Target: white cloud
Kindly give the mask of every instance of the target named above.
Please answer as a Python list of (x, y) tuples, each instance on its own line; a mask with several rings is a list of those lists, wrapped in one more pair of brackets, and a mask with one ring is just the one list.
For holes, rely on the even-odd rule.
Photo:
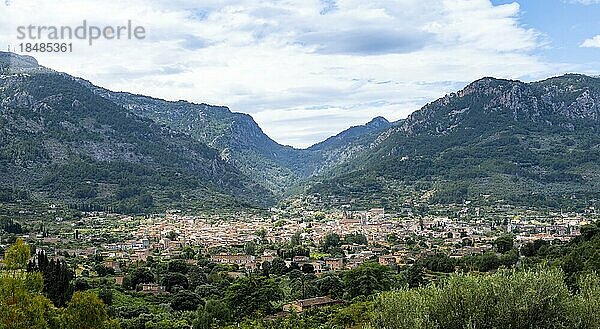
[(581, 45), (581, 47), (590, 48), (600, 48), (600, 35), (597, 35), (589, 39), (586, 39)]
[(0, 5), (0, 15), (11, 18), (10, 22), (0, 22), (0, 41), (16, 45), (14, 30), (17, 25), (78, 25), (84, 19), (96, 25), (121, 25), (130, 20), (146, 27), (148, 38), (144, 40), (99, 41), (91, 47), (82, 42), (75, 42), (73, 54), (34, 54), (43, 65), (88, 79), (97, 84), (116, 90), (124, 90), (174, 100), (182, 99), (230, 106), (232, 110), (250, 113), (270, 136), (280, 142), (297, 146), (307, 146), (352, 125), (366, 122), (376, 115), (383, 115), (392, 120), (404, 117), (425, 103), (480, 77), (522, 78), (543, 77), (561, 70), (538, 59), (532, 52), (545, 44), (540, 34), (519, 24), (520, 7), (517, 3), (495, 6), (487, 0), (438, 0), (428, 1), (414, 0), (264, 1), (238, 0), (225, 2), (181, 0), (171, 1), (13, 0), (9, 6)]

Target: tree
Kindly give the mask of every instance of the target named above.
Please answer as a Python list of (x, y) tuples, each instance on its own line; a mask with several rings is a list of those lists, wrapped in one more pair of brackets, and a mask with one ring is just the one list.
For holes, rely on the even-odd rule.
[(114, 322), (109, 320), (108, 317), (105, 305), (96, 294), (90, 291), (83, 292), (75, 292), (72, 298), (64, 312), (61, 319), (62, 328), (67, 329), (97, 329), (118, 328), (118, 325)]
[(455, 261), (447, 255), (442, 253), (437, 253), (436, 255), (428, 256), (421, 261), (427, 269), (436, 272), (450, 273), (455, 271)]
[(75, 280), (74, 285), (74, 291), (81, 291), (88, 290), (92, 288), (90, 284), (86, 279), (82, 278), (79, 278)]
[(214, 285), (208, 284), (204, 284), (196, 287), (195, 292), (202, 298), (210, 298), (218, 296), (222, 296), (223, 291), (218, 287)]
[(167, 273), (162, 279), (162, 285), (165, 286), (165, 289), (170, 292), (174, 292), (176, 286), (177, 287), (181, 289), (187, 289), (189, 286), (188, 280), (186, 276), (180, 273), (174, 272), (176, 273)]
[(479, 266), (479, 271), (484, 272), (486, 272), (497, 269), (500, 265), (500, 261), (499, 259), (494, 252), (487, 252), (480, 256), (479, 261), (478, 268)]
[(345, 235), (344, 239), (345, 243), (350, 244), (368, 245), (367, 237), (365, 235), (358, 232), (356, 232), (351, 234)]
[(511, 250), (503, 254), (499, 257), (499, 263), (504, 266), (509, 267), (516, 264), (519, 258), (519, 254), (517, 250), (518, 249), (511, 249)]
[(319, 295), (325, 295), (329, 296), (333, 298), (339, 298), (343, 297), (344, 287), (343, 283), (341, 279), (337, 274), (333, 273), (327, 273), (316, 279), (315, 283), (319, 291)]
[(272, 273), (270, 272), (271, 266), (271, 262), (265, 260), (260, 264), (262, 275), (267, 277)]
[(20, 223), (14, 221), (9, 219), (0, 219), (0, 230), (4, 230), (6, 233), (17, 234), (22, 234), (24, 231)]
[(256, 255), (256, 251), (257, 247), (255, 242), (249, 241), (244, 246), (244, 250), (245, 254), (250, 255)]
[(150, 269), (146, 267), (139, 267), (134, 269), (128, 277), (128, 283), (126, 286), (131, 289), (136, 289), (139, 284), (148, 283), (154, 282), (154, 275)]
[(205, 305), (198, 308), (196, 315), (196, 317), (193, 322), (193, 329), (210, 329), (215, 326), (221, 326), (226, 323), (230, 321), (231, 317), (231, 312), (227, 305), (223, 302), (219, 300), (208, 300)]
[(54, 322), (55, 317), (51, 301), (42, 295), (44, 285), (41, 273), (37, 272), (25, 272), (31, 248), (18, 238), (17, 241), (6, 250), (5, 257), (2, 262), (4, 267), (0, 269), (0, 328), (15, 329), (43, 329), (57, 326)]
[(314, 273), (315, 270), (313, 265), (309, 263), (302, 264), (301, 271), (306, 274), (312, 273), (310, 274)]
[(391, 286), (391, 271), (389, 267), (373, 262), (364, 262), (356, 268), (346, 271), (343, 275), (343, 279), (346, 290), (347, 297), (351, 299), (358, 296), (367, 296), (379, 292), (389, 290)]
[(189, 271), (188, 270), (189, 266), (188, 265), (185, 261), (180, 259), (175, 259), (177, 260), (171, 260), (168, 264), (168, 271), (171, 272), (175, 272), (185, 274)]
[(158, 322), (151, 321), (144, 323), (144, 328), (147, 329), (186, 329), (190, 328), (188, 322), (184, 319), (163, 319), (161, 320), (156, 321)]
[(71, 282), (74, 276), (73, 271), (68, 266), (66, 262), (58, 259), (47, 260), (48, 259), (44, 251), (39, 251), (34, 260), (29, 263), (28, 268), (28, 272), (41, 272), (44, 279), (44, 291), (49, 298), (51, 299), (55, 306), (62, 307), (66, 305), (67, 301), (71, 298), (74, 288)]
[(194, 259), (196, 255), (196, 253), (192, 247), (188, 245), (183, 248), (182, 253), (185, 259)]
[(275, 257), (271, 263), (270, 269), (270, 273), (274, 275), (282, 275), (286, 274), (289, 270), (284, 260), (278, 257)]
[(31, 254), (29, 246), (25, 242), (19, 238), (15, 242), (13, 245), (11, 245), (5, 253), (3, 263), (7, 270), (22, 270), (27, 268), (29, 258)]
[(326, 253), (330, 253), (334, 251), (334, 249), (338, 249), (341, 245), (341, 240), (339, 235), (335, 233), (328, 233), (324, 238), (321, 244), (321, 250)]
[(273, 302), (280, 301), (283, 297), (283, 292), (274, 280), (263, 277), (254, 277), (247, 277), (236, 280), (232, 285), (228, 287), (225, 293), (225, 298), (236, 319), (240, 319), (246, 316), (257, 313), (266, 314), (270, 314), (274, 311)]
[(306, 274), (299, 270), (293, 268), (287, 275), (289, 279), (289, 287), (291, 291), (290, 298), (297, 299), (302, 299), (319, 296), (319, 290), (315, 283), (316, 277), (313, 273)]
[(421, 263), (417, 262), (408, 268), (403, 274), (405, 280), (409, 287), (413, 288), (418, 287), (422, 285), (426, 282), (424, 276), (423, 272), (424, 268)]
[(314, 220), (317, 221), (322, 221), (326, 218), (325, 213), (321, 212), (315, 212), (314, 216)]
[(496, 246), (496, 250), (500, 253), (505, 253), (509, 251), (513, 248), (514, 244), (514, 240), (513, 236), (509, 235), (503, 235), (495, 239), (494, 245)]
[(280, 257), (285, 258), (285, 259), (292, 258), (296, 256), (309, 256), (310, 254), (310, 250), (300, 245), (296, 245), (290, 248), (283, 248), (279, 250), (279, 253)]
[(585, 225), (580, 228), (581, 239), (585, 241), (589, 241), (594, 237), (600, 234), (600, 223), (596, 222), (591, 224)]
[(180, 311), (193, 311), (197, 309), (199, 305), (201, 305), (202, 301), (200, 297), (196, 294), (187, 290), (183, 290), (176, 293), (172, 300), (170, 304), (173, 310)]
[(539, 269), (534, 271), (501, 271), (488, 275), (452, 275), (442, 283), (416, 289), (404, 289), (383, 293), (375, 297), (367, 328), (392, 328), (396, 329), (411, 328), (598, 328), (600, 324), (598, 301), (600, 289), (597, 274), (595, 279), (584, 284), (581, 294), (577, 296), (570, 295), (559, 269)]
[(289, 273), (294, 271), (295, 270), (300, 271), (300, 267), (297, 262), (292, 261), (290, 264), (288, 275), (289, 275)]
[(113, 292), (111, 288), (103, 287), (105, 288), (101, 288), (98, 293), (98, 297), (103, 301), (103, 303), (109, 306), (112, 305), (113, 296)]
[(188, 272), (188, 278), (190, 291), (201, 285), (207, 283), (207, 277), (206, 273), (204, 273), (202, 268), (198, 267), (192, 267)]
[(93, 266), (94, 271), (99, 275), (97, 276), (104, 277), (110, 275), (114, 275), (115, 273), (114, 269), (109, 267), (107, 267), (103, 264), (97, 264)]
[(536, 250), (533, 242), (527, 242), (527, 243), (521, 246), (520, 251), (523, 256), (530, 257), (535, 256), (536, 252)]
[(301, 231), (299, 230), (294, 233), (290, 239), (290, 245), (292, 248), (296, 246), (300, 246), (301, 244)]

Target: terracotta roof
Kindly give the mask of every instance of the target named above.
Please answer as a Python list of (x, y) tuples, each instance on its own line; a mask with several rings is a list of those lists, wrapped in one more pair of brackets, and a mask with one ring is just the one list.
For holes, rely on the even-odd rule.
[(296, 301), (296, 304), (303, 307), (321, 305), (335, 303), (338, 301), (326, 296), (323, 297), (318, 297), (301, 300)]

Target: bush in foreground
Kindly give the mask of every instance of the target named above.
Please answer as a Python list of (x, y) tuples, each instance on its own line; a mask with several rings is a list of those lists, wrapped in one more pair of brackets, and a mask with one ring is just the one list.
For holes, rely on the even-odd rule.
[(445, 328), (449, 329), (480, 328), (600, 328), (600, 281), (597, 275), (591, 274), (582, 277), (579, 292), (574, 295), (570, 293), (564, 282), (562, 271), (555, 269), (541, 269), (536, 271), (503, 271), (490, 275), (455, 275), (440, 284), (414, 289), (404, 289), (380, 294), (375, 298), (374, 310), (367, 328)]

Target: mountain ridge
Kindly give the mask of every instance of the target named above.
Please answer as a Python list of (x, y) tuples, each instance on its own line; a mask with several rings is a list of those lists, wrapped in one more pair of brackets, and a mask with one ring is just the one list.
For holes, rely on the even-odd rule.
[(458, 92), (449, 94), (425, 105), (400, 123), (381, 134), (376, 145), (351, 161), (341, 164), (333, 174), (315, 181), (309, 192), (327, 198), (348, 202), (353, 199), (363, 199), (363, 206), (381, 206), (396, 207), (403, 202), (416, 202), (426, 195), (432, 196), (431, 202), (461, 202), (469, 198), (476, 199), (486, 194), (497, 200), (508, 198), (517, 204), (531, 199), (540, 204), (556, 206), (566, 202), (567, 197), (579, 196), (581, 203), (597, 197), (600, 154), (600, 79), (576, 74), (569, 74), (526, 84), (520, 81), (485, 78), (474, 81)]
[[(73, 86), (68, 87), (87, 95), (85, 99), (64, 98), (70, 91), (65, 89), (50, 98), (73, 110), (86, 106), (85, 101), (108, 102), (110, 108), (121, 113), (134, 126), (144, 123), (162, 134), (156, 145), (169, 145), (179, 139), (197, 147), (224, 173), (228, 171), (243, 188), (236, 190), (234, 182), (217, 178), (211, 184), (238, 194), (253, 185), (270, 199), (301, 195), (317, 195), (322, 199), (335, 200), (339, 204), (357, 200), (357, 205), (395, 207), (405, 202), (460, 202), (489, 195), (496, 200), (506, 197), (514, 202), (532, 198), (541, 204), (554, 206), (564, 203), (567, 195), (578, 196), (585, 201), (596, 196), (600, 187), (596, 180), (600, 175), (600, 79), (580, 74), (568, 74), (532, 82), (485, 77), (472, 82), (460, 90), (446, 95), (425, 105), (402, 120), (391, 122), (382, 117), (376, 117), (364, 125), (353, 126), (306, 149), (299, 149), (279, 144), (268, 136), (248, 114), (233, 112), (227, 107), (181, 101), (172, 101), (124, 92), (115, 92), (94, 85), (88, 81), (38, 66), (34, 58), (0, 54), (4, 82), (2, 102), (5, 115), (15, 109), (31, 107), (34, 102), (30, 94), (20, 92), (6, 93), (14, 81), (44, 74), (75, 82), (89, 91), (89, 95)], [(27, 153), (31, 146), (15, 151), (5, 147), (0, 169), (6, 169), (7, 158), (14, 162), (16, 154)], [(98, 133), (81, 122), (67, 123), (60, 127), (91, 134)], [(147, 161), (137, 153), (121, 150), (115, 154), (122, 158), (134, 156), (134, 161)], [(177, 155), (185, 167), (196, 168), (183, 156)], [(202, 168), (188, 172), (193, 175), (202, 174)], [(98, 156), (87, 150), (86, 157)], [(38, 88), (29, 91), (44, 92)], [(112, 160), (100, 157), (94, 160)], [(34, 161), (25, 157), (21, 161)]]
[(230, 205), (241, 204), (267, 206), (275, 201), (271, 194), (220, 158), (217, 151), (181, 133), (170, 130), (149, 119), (140, 117), (120, 106), (93, 93), (76, 79), (66, 74), (31, 65), (33, 61), (26, 61), (26, 65), (18, 67), (19, 57), (3, 55), (2, 69), (0, 73), (1, 120), (0, 141), (0, 170), (5, 173), (13, 172), (20, 174), (2, 176), (3, 184), (27, 188), (44, 198), (56, 198), (76, 203), (95, 203), (99, 201), (112, 204), (128, 211), (136, 211), (152, 206), (155, 200), (171, 199), (177, 203), (185, 200), (216, 205), (220, 203)]
[[(355, 147), (359, 138), (374, 138), (373, 134), (391, 125), (387, 120), (381, 117), (375, 118), (366, 124), (350, 128), (323, 142), (322, 147), (314, 145), (306, 149), (298, 149), (277, 143), (265, 133), (249, 114), (231, 111), (228, 107), (193, 103), (185, 101), (169, 101), (157, 98), (123, 92), (115, 92), (94, 85), (88, 81), (81, 82), (96, 93), (121, 105), (138, 115), (149, 118), (167, 126), (174, 130), (188, 134), (200, 141), (220, 151), (221, 157), (238, 168), (245, 174), (253, 178), (276, 195), (284, 195), (288, 189), (315, 175), (327, 170), (357, 152), (360, 147)], [(335, 136), (339, 142), (332, 142)]]

